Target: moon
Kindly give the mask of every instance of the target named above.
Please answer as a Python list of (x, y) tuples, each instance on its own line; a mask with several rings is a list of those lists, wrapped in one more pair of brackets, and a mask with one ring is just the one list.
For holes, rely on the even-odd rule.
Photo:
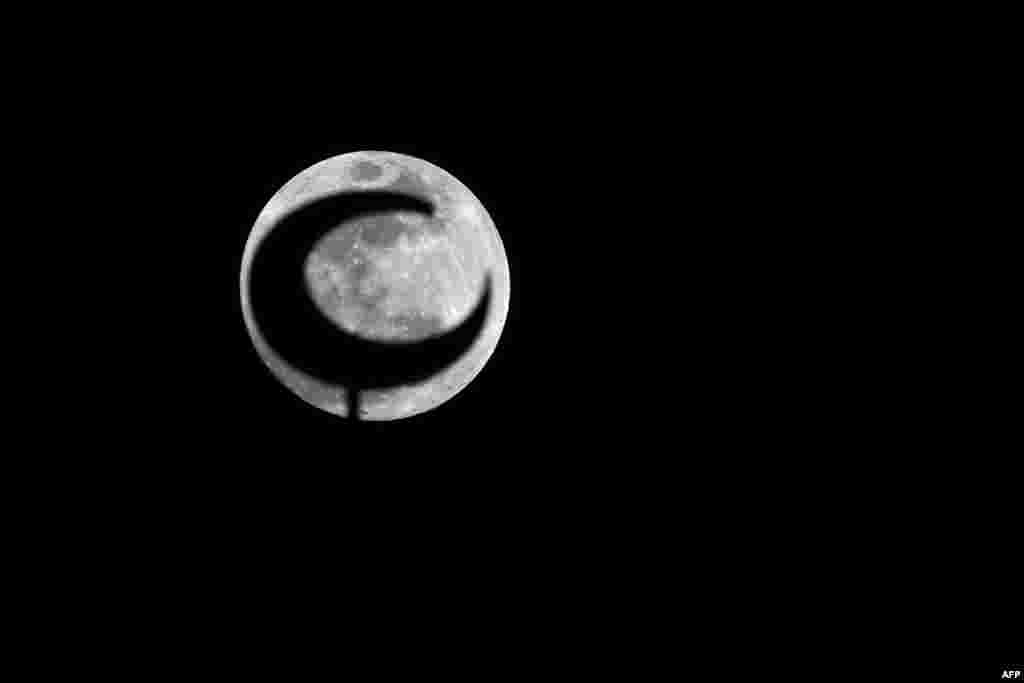
[[(307, 403), (337, 416), (371, 420), (396, 420), (429, 411), (455, 396), (476, 378), (495, 351), (508, 315), (510, 291), (509, 264), (497, 228), (483, 205), (465, 185), (445, 170), (423, 159), (386, 151), (359, 151), (328, 158), (298, 173), (272, 196), (257, 217), (244, 247), (239, 280), (243, 318), (253, 345), (274, 378)], [(453, 294), (451, 310), (465, 310), (472, 302), (466, 298), (486, 276), (491, 286), (487, 302), (487, 323), (468, 352), (457, 363), (430, 379), (420, 383), (388, 389), (362, 391), (359, 397), (359, 415), (351, 415), (353, 402), (346, 399), (346, 387), (331, 386), (290, 366), (267, 342), (254, 317), (248, 284), (254, 254), (261, 243), (291, 211), (312, 201), (342, 192), (358, 192), (366, 190), (400, 193), (427, 201), (436, 209), (430, 220), (435, 234), (446, 240), (468, 283), (458, 299)], [(396, 214), (396, 218), (414, 230), (425, 218), (412, 214)], [(378, 168), (369, 173), (370, 166), (362, 162), (370, 162)]]

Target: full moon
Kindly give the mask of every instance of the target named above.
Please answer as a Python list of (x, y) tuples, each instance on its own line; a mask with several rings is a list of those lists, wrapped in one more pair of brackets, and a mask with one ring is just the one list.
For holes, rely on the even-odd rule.
[[(300, 172), (273, 195), (261, 211), (246, 241), (241, 263), (240, 290), (244, 322), (257, 353), (277, 380), (310, 405), (337, 416), (352, 417), (352, 405), (359, 405), (359, 419), (394, 420), (429, 411), (456, 395), (479, 374), (496, 348), (508, 314), (510, 282), (508, 262), (501, 239), (487, 211), (469, 189), (445, 170), (419, 158), (385, 151), (360, 151), (329, 158)], [(434, 377), (415, 384), (361, 391), (357, 403), (349, 400), (349, 387), (334, 386), (294, 368), (269, 345), (253, 314), (249, 288), (252, 260), (263, 239), (277, 228), (283, 217), (309, 202), (340, 192), (387, 191), (425, 200), (435, 208), (432, 217), (400, 212), (378, 218), (388, 224), (364, 220), (358, 225), (340, 224), (308, 258), (305, 275), (311, 294), (326, 317), (342, 328), (374, 335), (416, 339), (414, 329), (435, 327), (439, 333), (460, 323), (479, 300), (485, 277), (491, 283), (484, 330), (461, 359)], [(345, 261), (331, 259), (345, 249)], [(388, 235), (380, 244), (373, 242), (376, 235)]]

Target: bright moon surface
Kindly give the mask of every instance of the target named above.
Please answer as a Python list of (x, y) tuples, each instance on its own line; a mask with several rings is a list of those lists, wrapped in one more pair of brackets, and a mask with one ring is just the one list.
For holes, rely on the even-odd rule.
[[(453, 324), (452, 312), (466, 310), (465, 291), (477, 292), (485, 274), (491, 274), (491, 298), (485, 328), (465, 357), (444, 372), (423, 383), (388, 390), (368, 391), (361, 393), (362, 419), (393, 420), (428, 411), (457, 394), (478, 375), (494, 351), (508, 315), (510, 286), (508, 261), (499, 234), (486, 210), (468, 188), (443, 169), (416, 157), (381, 151), (361, 151), (330, 158), (301, 171), (271, 197), (259, 215), (248, 237), (241, 263), (240, 290), (244, 318), (252, 343), (274, 377), (305, 401), (322, 410), (342, 416), (350, 414), (344, 388), (326, 385), (292, 368), (270, 348), (254, 321), (248, 293), (248, 276), (256, 246), (276, 226), (280, 218), (305, 202), (341, 191), (382, 190), (410, 195), (430, 202), (436, 210), (433, 218), (397, 213), (396, 218), (411, 231), (420, 230), (428, 220), (452, 258), (469, 289), (460, 289), (464, 297), (445, 300), (445, 324)], [(376, 174), (366, 161), (380, 167)], [(408, 240), (402, 246), (408, 251)]]

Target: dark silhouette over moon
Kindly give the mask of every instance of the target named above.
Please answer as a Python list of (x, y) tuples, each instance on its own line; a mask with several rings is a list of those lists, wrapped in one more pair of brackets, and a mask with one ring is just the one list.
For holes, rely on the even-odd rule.
[(348, 400), (349, 414), (359, 420), (360, 393), (370, 390), (384, 390), (421, 383), (441, 373), (459, 361), (472, 347), (484, 329), (490, 308), (491, 276), (486, 274), (479, 299), (468, 316), (457, 326), (437, 336), (418, 341), (390, 341), (370, 340), (343, 330), (323, 314), (310, 295), (304, 274), (305, 259), (323, 237), (337, 226), (365, 216), (403, 211), (433, 217), (435, 208), (428, 202), (408, 195), (383, 191), (340, 191), (302, 204), (281, 217), (256, 246), (248, 273), (247, 286), (253, 319), (267, 345), (284, 363), (313, 380), (345, 390)]

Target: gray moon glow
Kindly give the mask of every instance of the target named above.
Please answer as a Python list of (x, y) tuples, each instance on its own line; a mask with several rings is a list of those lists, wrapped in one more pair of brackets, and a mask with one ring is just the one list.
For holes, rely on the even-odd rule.
[[(484, 207), (468, 188), (446, 171), (426, 161), (410, 156), (382, 151), (359, 151), (330, 158), (301, 171), (272, 196), (260, 213), (248, 237), (242, 257), (240, 276), (240, 290), (243, 316), (251, 340), (260, 357), (277, 380), (309, 404), (335, 415), (348, 416), (350, 408), (343, 388), (327, 385), (296, 370), (280, 358), (268, 344), (254, 320), (247, 284), (254, 253), (263, 238), (274, 230), (280, 219), (296, 208), (312, 200), (345, 191), (384, 190), (417, 196), (430, 202), (436, 209), (431, 221), (451, 245), (451, 254), (456, 254), (470, 284), (480, 284), (486, 274), (490, 274), (491, 294), (486, 325), (473, 346), (459, 362), (426, 382), (389, 390), (367, 391), (361, 394), (361, 419), (394, 420), (425, 412), (447, 401), (468, 385), (481, 371), (495, 350), (509, 312), (510, 274), (504, 247), (494, 224)], [(355, 168), (359, 161), (371, 161), (384, 170), (374, 181), (360, 182)]]

